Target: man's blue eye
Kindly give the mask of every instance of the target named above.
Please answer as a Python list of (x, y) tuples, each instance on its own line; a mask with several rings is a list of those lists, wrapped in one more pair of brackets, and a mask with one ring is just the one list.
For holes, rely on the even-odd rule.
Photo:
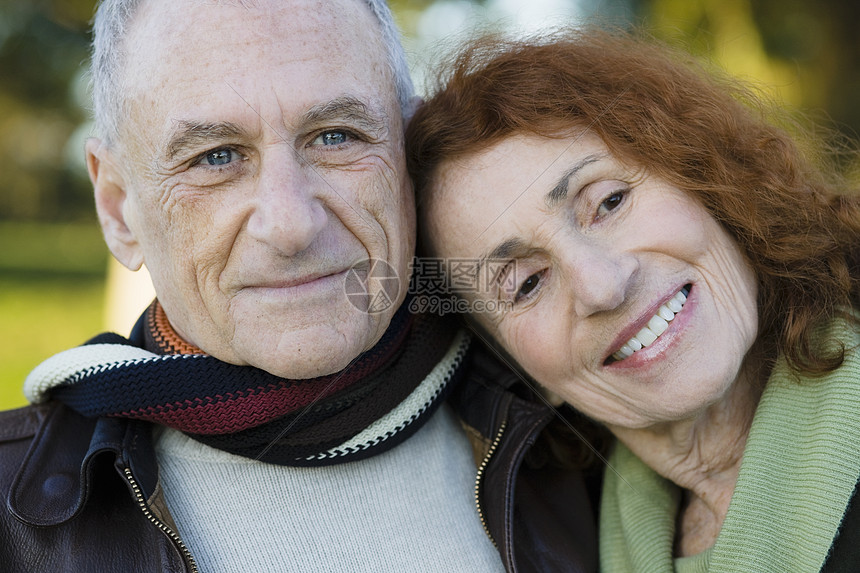
[(321, 134), (322, 142), (323, 145), (336, 145), (344, 143), (347, 141), (347, 136), (345, 132), (339, 131), (332, 131)]
[(215, 166), (225, 165), (231, 162), (237, 158), (238, 154), (234, 151), (230, 149), (219, 149), (207, 153), (205, 157), (208, 164)]

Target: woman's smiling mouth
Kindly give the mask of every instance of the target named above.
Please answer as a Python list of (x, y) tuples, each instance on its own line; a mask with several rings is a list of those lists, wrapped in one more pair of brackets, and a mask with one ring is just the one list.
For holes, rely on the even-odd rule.
[(687, 284), (675, 296), (659, 307), (656, 313), (643, 328), (611, 355), (606, 364), (622, 361), (631, 356), (636, 352), (650, 345), (668, 329), (670, 321), (682, 310), (692, 285)]

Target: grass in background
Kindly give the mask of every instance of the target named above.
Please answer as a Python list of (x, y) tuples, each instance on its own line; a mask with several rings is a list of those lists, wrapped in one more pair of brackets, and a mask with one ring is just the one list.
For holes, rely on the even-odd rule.
[(107, 253), (97, 224), (66, 224), (60, 225), (2, 222), (0, 226), (0, 409), (6, 409), (26, 404), (21, 389), (26, 374), (40, 362), (55, 353), (81, 343), (101, 331), (103, 322), (104, 294), (104, 277), (107, 260)]
[(0, 316), (2, 320), (0, 331), (0, 411), (26, 404), (21, 388), (26, 375), (44, 359), (58, 352), (80, 344), (101, 331), (102, 326), (104, 283), (103, 279), (66, 278), (62, 280), (0, 278)]

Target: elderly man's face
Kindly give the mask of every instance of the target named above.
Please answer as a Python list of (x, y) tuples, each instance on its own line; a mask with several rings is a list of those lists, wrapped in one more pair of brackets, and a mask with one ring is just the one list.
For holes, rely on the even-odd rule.
[(283, 377), (304, 378), (335, 372), (382, 337), (397, 304), (381, 313), (361, 312), (344, 294), (344, 277), (353, 265), (368, 258), (386, 260), (398, 273), (404, 286), (414, 246), (414, 207), (402, 152), (402, 119), (375, 20), (364, 3), (354, 0), (272, 0), (243, 4), (164, 0), (151, 0), (141, 7), (128, 37), (125, 79), (132, 114), (121, 119), (119, 143), (113, 151), (95, 150), (90, 160), (101, 219), (112, 251), (130, 268), (145, 262), (170, 322), (183, 338), (224, 361), (256, 366)]

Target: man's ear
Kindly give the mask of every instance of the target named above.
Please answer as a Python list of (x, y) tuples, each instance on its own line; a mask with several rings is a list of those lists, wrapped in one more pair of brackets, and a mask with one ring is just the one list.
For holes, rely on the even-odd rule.
[(85, 145), (87, 169), (94, 188), (96, 209), (105, 240), (111, 252), (118, 261), (132, 271), (138, 270), (144, 262), (141, 248), (134, 234), (127, 224), (125, 206), (127, 195), (127, 185), (116, 164), (113, 152), (98, 139), (90, 138)]

